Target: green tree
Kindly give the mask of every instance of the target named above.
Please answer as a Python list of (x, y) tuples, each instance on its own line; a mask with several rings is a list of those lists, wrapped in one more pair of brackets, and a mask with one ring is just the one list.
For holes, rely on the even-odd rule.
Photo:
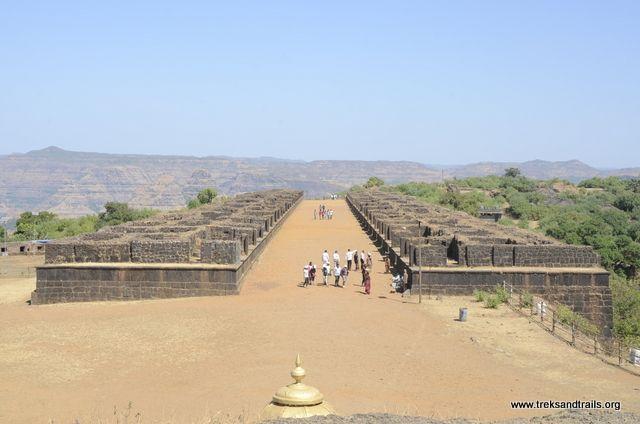
[(56, 215), (50, 212), (44, 211), (34, 215), (32, 212), (23, 212), (16, 222), (16, 230), (14, 234), (14, 237), (19, 240), (26, 240), (48, 238), (50, 237), (52, 227), (51, 223), (56, 219)]
[(613, 203), (614, 206), (619, 209), (626, 212), (631, 212), (640, 206), (640, 196), (629, 192), (618, 195)]
[(640, 343), (640, 285), (635, 281), (611, 274), (610, 285), (613, 299), (614, 321), (614, 333), (628, 342), (633, 343)]
[(631, 179), (625, 181), (625, 182), (627, 189), (637, 194), (640, 194), (640, 178), (633, 178)]
[(126, 222), (147, 218), (153, 215), (153, 211), (149, 209), (139, 209), (139, 210), (131, 208), (128, 204), (119, 202), (109, 202), (104, 205), (105, 211), (98, 215), (98, 227), (100, 228), (104, 226), (117, 225)]
[(377, 177), (373, 176), (372, 175), (363, 186), (367, 188), (378, 187), (382, 186), (386, 183), (381, 179)]
[(515, 178), (521, 176), (521, 172), (519, 168), (515, 167), (510, 167), (506, 169), (505, 168), (505, 172), (504, 176), (507, 177)]
[(202, 190), (197, 194), (197, 199), (200, 204), (202, 205), (207, 204), (211, 204), (213, 201), (217, 196), (217, 192), (215, 189), (211, 188), (206, 188)]

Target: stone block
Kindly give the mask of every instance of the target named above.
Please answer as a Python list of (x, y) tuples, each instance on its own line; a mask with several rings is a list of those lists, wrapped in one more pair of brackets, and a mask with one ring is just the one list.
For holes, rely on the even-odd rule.
[(240, 258), (242, 246), (239, 240), (213, 240), (211, 241), (203, 241), (201, 248), (201, 261), (204, 263), (229, 264), (235, 264), (240, 262)]

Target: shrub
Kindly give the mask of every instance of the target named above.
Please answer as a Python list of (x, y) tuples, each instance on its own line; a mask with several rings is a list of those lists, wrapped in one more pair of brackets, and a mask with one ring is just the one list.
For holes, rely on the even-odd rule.
[(207, 204), (211, 204), (213, 201), (217, 196), (217, 192), (215, 189), (211, 188), (205, 188), (198, 193), (196, 198), (201, 205)]
[(614, 333), (629, 343), (640, 346), (640, 284), (636, 281), (612, 274), (610, 284), (613, 299), (614, 319)]
[(500, 303), (507, 303), (509, 298), (510, 298), (510, 294), (509, 291), (500, 285), (497, 285), (494, 290), (495, 295), (497, 299)]
[(503, 303), (498, 297), (497, 295), (488, 295), (486, 298), (484, 303), (486, 308), (495, 309), (497, 309), (500, 304)]
[(568, 307), (564, 305), (559, 305), (556, 309), (556, 320), (564, 324), (569, 325), (573, 325), (579, 330), (587, 334), (591, 335), (595, 335), (599, 333), (599, 330), (597, 326), (589, 321), (581, 315), (573, 311)]
[(530, 293), (525, 291), (522, 295), (520, 302), (520, 306), (524, 308), (529, 308), (533, 306), (533, 295)]
[(479, 302), (484, 302), (487, 297), (489, 294), (485, 291), (476, 289), (476, 290), (473, 291), (473, 295), (476, 301)]

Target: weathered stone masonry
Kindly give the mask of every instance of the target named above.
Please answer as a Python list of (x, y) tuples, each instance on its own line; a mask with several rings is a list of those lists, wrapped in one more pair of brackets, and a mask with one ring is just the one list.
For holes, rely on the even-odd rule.
[(525, 289), (550, 301), (566, 304), (596, 323), (608, 334), (612, 325), (612, 304), (608, 272), (600, 267), (600, 257), (588, 246), (565, 245), (545, 236), (516, 228), (507, 227), (435, 205), (430, 205), (408, 196), (376, 189), (348, 192), (347, 201), (353, 212), (367, 231), (388, 251), (391, 262), (398, 269), (407, 269), (413, 293), (418, 290), (417, 284), (420, 265), (422, 270), (422, 289), (424, 294), (471, 294), (474, 289), (491, 289), (504, 282)]
[(245, 194), (194, 210), (166, 214), (150, 219), (106, 228), (96, 233), (47, 244), (45, 254), (45, 264), (37, 269), (36, 289), (32, 294), (32, 304), (79, 301), (118, 300), (238, 294), (245, 274), (280, 227), (290, 212), (302, 200), (302, 192), (289, 190), (272, 190)]

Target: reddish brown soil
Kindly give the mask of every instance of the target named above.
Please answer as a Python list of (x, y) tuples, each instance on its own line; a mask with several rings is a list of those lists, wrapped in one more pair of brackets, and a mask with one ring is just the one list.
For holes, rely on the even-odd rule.
[[(624, 410), (640, 412), (640, 379), (576, 351), (507, 310), (487, 311), (472, 305), (469, 323), (453, 322), (459, 305), (470, 299), (448, 298), (441, 302), (428, 299), (424, 306), (388, 293), (389, 276), (384, 274), (381, 259), (342, 200), (325, 202), (336, 211), (333, 221), (314, 221), (312, 212), (318, 201), (305, 201), (296, 209), (248, 275), (240, 296), (109, 303), (105, 302), (29, 306), (24, 303), (34, 283), (26, 284), (21, 298), (0, 305), (0, 422), (69, 422), (74, 418), (110, 418), (115, 404), (122, 409), (131, 401), (147, 422), (160, 419), (173, 422), (192, 422), (220, 411), (253, 419), (278, 387), (288, 383), (296, 352), (302, 355), (310, 384), (317, 386), (340, 413), (375, 412), (405, 413), (445, 418), (460, 416), (487, 419), (547, 413), (551, 411), (512, 411), (510, 400), (562, 400), (589, 399), (622, 401)], [(298, 287), (305, 261), (319, 262), (324, 249), (338, 249), (343, 257), (346, 248), (374, 251), (373, 294), (362, 295), (358, 274), (353, 273), (349, 287)]]

